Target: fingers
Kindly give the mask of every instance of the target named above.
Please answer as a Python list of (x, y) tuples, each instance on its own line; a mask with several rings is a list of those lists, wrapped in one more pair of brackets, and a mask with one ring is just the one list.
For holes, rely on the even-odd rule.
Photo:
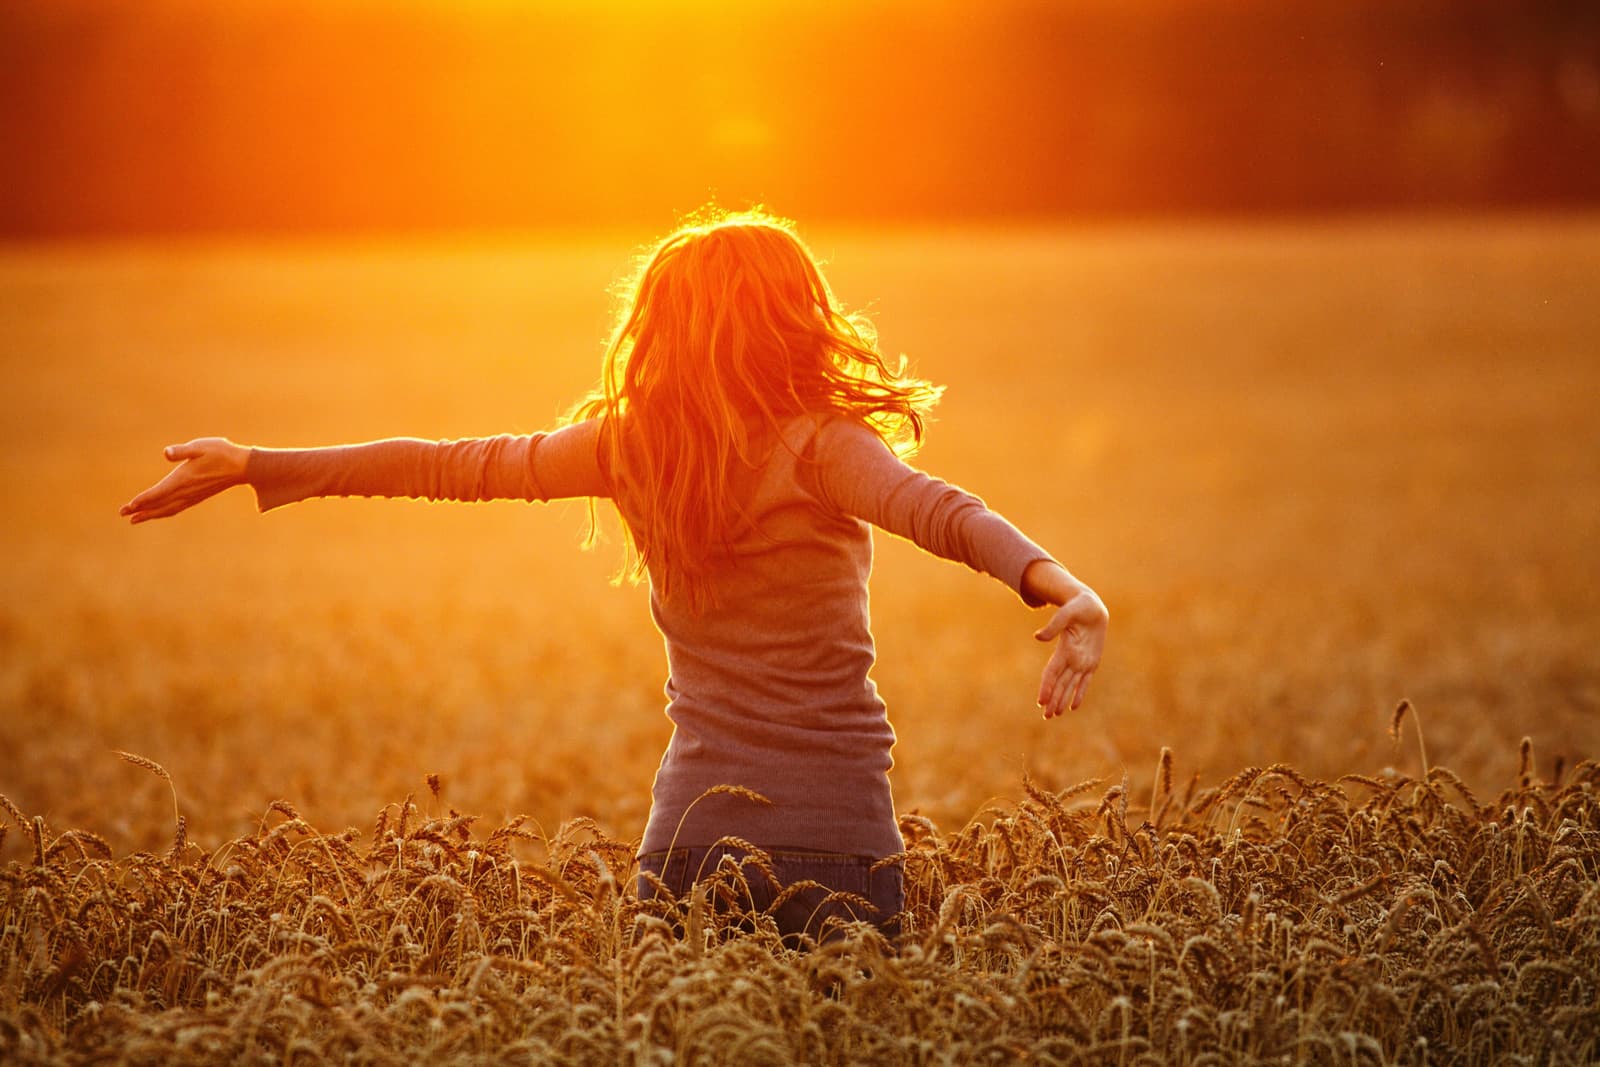
[(1076, 710), (1082, 706), (1091, 679), (1095, 671), (1094, 667), (1075, 669), (1058, 666), (1053, 658), (1043, 672), (1037, 704), (1043, 709), (1045, 719), (1057, 717), (1069, 710)]
[[(192, 491), (193, 485), (186, 472), (186, 468), (179, 468), (171, 472), (159, 482), (138, 494), (119, 509), (119, 514), (141, 522), (141, 518), (164, 517), (191, 506), (204, 496), (197, 498)], [(169, 510), (175, 505), (175, 510)]]
[(153, 519), (170, 517), (186, 510), (206, 497), (189, 493), (169, 495), (136, 508), (125, 505), (122, 513), (129, 516), (131, 524), (137, 524)]
[(127, 515), (150, 508), (163, 502), (178, 490), (182, 482), (188, 477), (183, 467), (170, 472), (158, 482), (138, 494), (122, 507), (121, 513)]
[(191, 501), (183, 500), (170, 503), (160, 508), (141, 513), (130, 520), (135, 524), (153, 519), (170, 517), (188, 509), (192, 505)]
[(130, 516), (149, 508), (155, 500), (161, 496), (161, 483), (142, 491), (119, 508), (119, 514), (123, 516)]
[[(140, 511), (148, 509), (154, 501), (171, 492), (178, 470), (169, 473), (158, 482), (137, 494), (119, 508), (119, 515), (130, 516)], [(192, 443), (167, 446), (163, 451), (163, 456), (170, 461), (177, 462), (192, 457), (188, 451)]]
[(1062, 713), (1067, 702), (1075, 690), (1076, 681), (1084, 666), (1075, 661), (1070, 647), (1065, 644), (1063, 638), (1063, 643), (1058, 643), (1042, 671), (1039, 693), (1037, 699), (1038, 705), (1045, 710), (1045, 717), (1050, 718)]
[(1053, 688), (1050, 698), (1046, 705), (1044, 714), (1046, 719), (1052, 718), (1061, 714), (1064, 697), (1070, 694), (1070, 686), (1073, 677), (1072, 672), (1063, 672), (1059, 677), (1056, 684)]
[(1093, 674), (1093, 670), (1083, 671), (1080, 676), (1071, 703), (1071, 708), (1075, 710), (1082, 706), (1090, 680)]
[(1042, 708), (1047, 708), (1057, 682), (1062, 674), (1062, 670), (1056, 657), (1052, 656), (1042, 671), (1040, 685), (1036, 700), (1037, 705)]
[(1049, 697), (1039, 700), (1046, 719), (1057, 717), (1069, 710), (1076, 710), (1082, 706), (1094, 670), (1064, 671), (1049, 688)]
[(157, 491), (162, 488), (159, 484), (142, 491), (119, 508), (119, 515), (128, 516), (150, 507), (155, 500), (163, 494)]
[(170, 496), (146, 501), (138, 505), (128, 504), (122, 510), (122, 514), (128, 517), (134, 525), (155, 518), (168, 517), (188, 507), (189, 503)]

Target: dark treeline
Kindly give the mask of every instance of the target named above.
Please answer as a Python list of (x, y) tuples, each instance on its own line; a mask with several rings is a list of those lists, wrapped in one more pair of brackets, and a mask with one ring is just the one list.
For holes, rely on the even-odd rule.
[(743, 5), (689, 0), (663, 5), (247, 0), (13, 0), (0, 6), (0, 233), (18, 235), (584, 225), (617, 220), (657, 220), (713, 196), (729, 204), (755, 200), (806, 218), (923, 218), (1575, 204), (1600, 200), (1600, 5), (1590, 0), (1295, 0), (1180, 0), (838, 5)]

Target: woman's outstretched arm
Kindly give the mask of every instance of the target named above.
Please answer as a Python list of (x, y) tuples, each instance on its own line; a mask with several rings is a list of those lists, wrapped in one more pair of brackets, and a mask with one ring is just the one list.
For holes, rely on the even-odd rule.
[(1090, 680), (1101, 660), (1109, 615), (1098, 596), (1004, 518), (986, 507), (981, 499), (904, 463), (866, 426), (849, 419), (835, 419), (819, 429), (815, 451), (817, 484), (822, 497), (841, 511), (910, 540), (930, 552), (994, 576), (1016, 591), (1029, 606), (1057, 605), (1056, 614), (1034, 636), (1056, 645), (1041, 677), (1038, 704), (1049, 719), (1081, 706)]
[(597, 460), (598, 426), (586, 421), (549, 433), (438, 441), (398, 437), (361, 444), (302, 449), (246, 448), (221, 438), (203, 438), (166, 449), (167, 458), (182, 465), (123, 506), (121, 513), (135, 523), (176, 514), (235, 484), (252, 485), (262, 512), (314, 496), (373, 496), (465, 501), (500, 499), (542, 500), (610, 494)]

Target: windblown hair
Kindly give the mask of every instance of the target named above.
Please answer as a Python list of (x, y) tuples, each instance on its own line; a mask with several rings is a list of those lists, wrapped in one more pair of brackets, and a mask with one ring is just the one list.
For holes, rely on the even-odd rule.
[(631, 505), (623, 515), (629, 551), (622, 574), (636, 581), (648, 570), (661, 598), (685, 595), (697, 611), (707, 605), (707, 579), (716, 554), (731, 543), (744, 509), (732, 490), (735, 465), (759, 466), (783, 422), (802, 413), (836, 413), (860, 419), (901, 454), (913, 451), (921, 443), (925, 416), (942, 390), (904, 373), (904, 359), (892, 369), (880, 352), (870, 321), (840, 309), (815, 261), (789, 222), (757, 209), (743, 212), (704, 211), (654, 246), (628, 286), (604, 360), (600, 386), (573, 411), (572, 419), (602, 418), (601, 453), (619, 493), (627, 493)]

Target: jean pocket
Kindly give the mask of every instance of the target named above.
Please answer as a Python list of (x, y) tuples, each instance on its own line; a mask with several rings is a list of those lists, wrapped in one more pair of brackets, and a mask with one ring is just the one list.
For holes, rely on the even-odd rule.
[(871, 862), (862, 857), (832, 854), (780, 850), (769, 853), (772, 869), (780, 885), (787, 887), (800, 882), (815, 882), (829, 892), (845, 892), (864, 897), (868, 896), (869, 885), (868, 872)]

